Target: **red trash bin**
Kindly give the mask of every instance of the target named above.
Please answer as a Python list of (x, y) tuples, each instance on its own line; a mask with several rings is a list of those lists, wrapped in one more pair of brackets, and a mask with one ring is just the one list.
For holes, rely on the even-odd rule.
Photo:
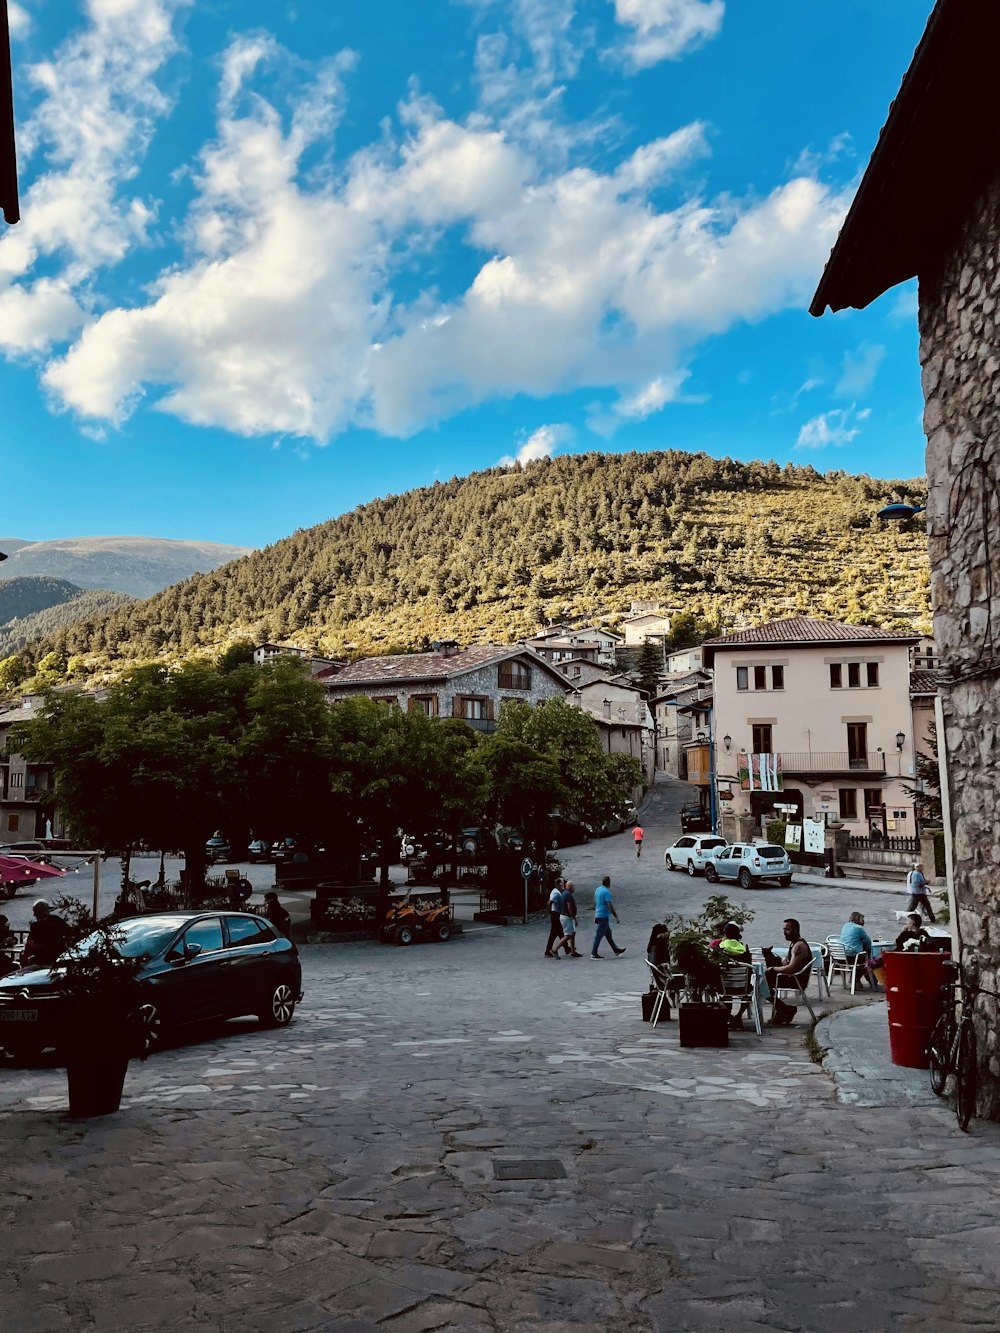
[(943, 1007), (942, 987), (949, 981), (950, 975), (944, 968), (949, 956), (941, 953), (914, 953), (899, 951), (883, 952), (887, 998), (891, 1059), (895, 1065), (913, 1068), (929, 1068), (927, 1046), (930, 1035)]

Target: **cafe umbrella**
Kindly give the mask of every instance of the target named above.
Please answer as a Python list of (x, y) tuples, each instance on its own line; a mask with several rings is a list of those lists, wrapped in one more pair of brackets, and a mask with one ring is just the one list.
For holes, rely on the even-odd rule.
[(18, 885), (30, 885), (41, 879), (59, 877), (67, 873), (64, 869), (20, 858), (0, 855), (0, 897), (12, 897)]

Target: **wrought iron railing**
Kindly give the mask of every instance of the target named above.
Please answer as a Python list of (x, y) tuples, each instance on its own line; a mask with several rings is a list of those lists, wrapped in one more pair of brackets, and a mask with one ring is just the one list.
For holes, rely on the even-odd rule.
[(780, 752), (782, 772), (825, 772), (829, 773), (844, 772), (886, 772), (885, 751), (879, 751), (860, 754), (849, 752)]

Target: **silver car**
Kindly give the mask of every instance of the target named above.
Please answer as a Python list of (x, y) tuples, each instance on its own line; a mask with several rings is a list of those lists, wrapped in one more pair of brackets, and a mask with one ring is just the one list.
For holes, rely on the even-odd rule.
[(726, 840), (714, 834), (685, 834), (674, 843), (665, 853), (665, 865), (667, 870), (685, 870), (691, 877), (705, 872), (707, 862), (712, 859), (715, 853), (726, 846)]
[(765, 843), (759, 845), (742, 843), (728, 845), (716, 850), (705, 871), (707, 880), (713, 883), (725, 880), (735, 880), (745, 889), (765, 880), (774, 879), (783, 887), (788, 887), (792, 880), (792, 866), (787, 852), (777, 845)]

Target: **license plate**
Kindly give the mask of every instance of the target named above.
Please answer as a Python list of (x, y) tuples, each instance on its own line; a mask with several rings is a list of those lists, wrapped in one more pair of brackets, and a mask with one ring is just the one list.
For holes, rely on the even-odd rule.
[(38, 1015), (37, 1010), (29, 1009), (0, 1008), (0, 1021), (20, 1022), (30, 1022), (37, 1021)]

